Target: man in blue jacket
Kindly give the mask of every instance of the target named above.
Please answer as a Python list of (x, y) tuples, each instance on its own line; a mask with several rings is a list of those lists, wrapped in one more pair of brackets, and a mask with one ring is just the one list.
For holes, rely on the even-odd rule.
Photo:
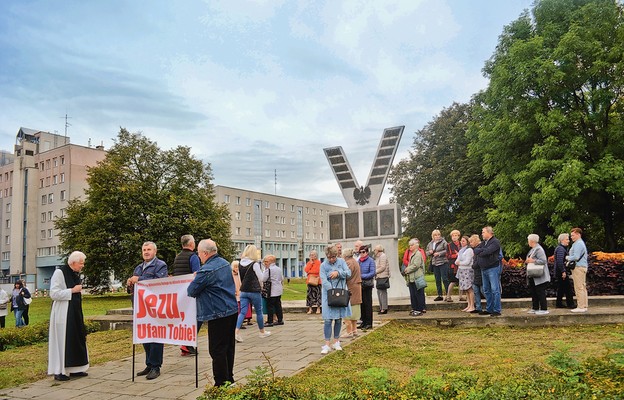
[(483, 241), (474, 249), (475, 259), (475, 263), (481, 268), (482, 278), (482, 284), (486, 299), (486, 311), (480, 311), (480, 315), (489, 315), (494, 318), (501, 315), (502, 308), (501, 301), (501, 293), (499, 268), (500, 264), (499, 255), (501, 248), (499, 240), (494, 237), (493, 229), (491, 226), (487, 226), (482, 229), (482, 235)]
[(234, 383), (233, 371), (235, 352), (235, 332), (238, 313), (238, 306), (235, 294), (236, 290), (231, 268), (228, 262), (217, 254), (218, 249), (216, 243), (209, 239), (201, 240), (197, 249), (202, 265), (187, 289), (188, 296), (196, 298), (197, 308), (197, 321), (208, 321), (208, 343), (209, 353), (212, 359), (213, 374), (216, 386), (222, 386), (227, 382)]
[(363, 330), (372, 329), (373, 325), (373, 314), (372, 293), (374, 285), (374, 279), (376, 272), (376, 265), (373, 259), (369, 255), (369, 251), (368, 246), (361, 246), (358, 248), (359, 256), (358, 260), (360, 267), (360, 271), (362, 282), (362, 293), (361, 316), (362, 323), (359, 328)]
[[(156, 257), (157, 247), (154, 242), (149, 241), (142, 244), (142, 257), (145, 260), (134, 269), (133, 276), (127, 280), (127, 287), (133, 287), (135, 283), (142, 280), (146, 280), (164, 278), (168, 276), (168, 268), (166, 263)], [(136, 374), (142, 376), (146, 375), (146, 379), (151, 380), (157, 378), (160, 374), (160, 369), (162, 365), (163, 359), (164, 344), (160, 343), (143, 343), (146, 356), (146, 368)]]

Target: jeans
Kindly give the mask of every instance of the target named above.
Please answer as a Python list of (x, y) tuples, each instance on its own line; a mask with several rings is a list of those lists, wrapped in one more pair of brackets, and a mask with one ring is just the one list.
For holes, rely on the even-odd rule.
[(433, 266), (433, 270), (435, 278), (436, 285), (437, 291), (438, 296), (441, 297), (443, 293), (442, 288), (442, 283), (444, 283), (444, 288), (448, 294), (449, 281), (448, 277), (449, 273), (449, 265), (450, 264), (446, 263), (438, 266)]
[(497, 266), (488, 268), (482, 270), (483, 292), (485, 293), (487, 310), (490, 313), (500, 313), (502, 308), (501, 301), (500, 274), (500, 268)]
[(482, 291), (482, 287), (481, 285), (477, 285), (473, 283), (473, 286), (472, 286), (475, 297), (475, 309), (478, 311), (482, 311), (481, 297)]
[(256, 313), (256, 318), (258, 325), (259, 330), (264, 330), (264, 323), (262, 303), (262, 298), (260, 292), (241, 292), (240, 296), (240, 300), (241, 310), (238, 316), (236, 327), (236, 329), (240, 329), (245, 318), (247, 311), (249, 303), (251, 303)]
[(324, 338), (327, 342), (331, 339), (332, 327), (332, 320), (334, 323), (333, 333), (334, 335), (334, 339), (339, 339), (341, 330), (342, 319), (340, 318), (338, 319), (325, 319), (324, 322)]
[(408, 282), (408, 287), (410, 295), (410, 301), (411, 309), (412, 311), (416, 310), (418, 306), (417, 295), (417, 290), (415, 282)]
[(235, 354), (235, 331), (237, 320), (237, 314), (208, 321), (208, 348), (212, 361), (213, 374), (215, 382), (215, 386), (221, 386), (228, 382), (234, 383), (233, 371)]
[(16, 323), (15, 321), (15, 326), (17, 327), (21, 327), (26, 325), (25, 324), (22, 317), (23, 315), (23, 311), (25, 310), (13, 309)]
[(155, 369), (159, 370), (162, 365), (163, 359), (164, 344), (160, 343), (144, 343), (143, 346), (145, 351), (146, 357), (146, 366)]

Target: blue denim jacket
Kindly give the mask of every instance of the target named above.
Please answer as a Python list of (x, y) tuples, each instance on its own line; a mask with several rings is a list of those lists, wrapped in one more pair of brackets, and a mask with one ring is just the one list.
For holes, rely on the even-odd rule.
[(197, 310), (197, 321), (208, 321), (229, 316), (238, 313), (238, 305), (235, 294), (235, 285), (230, 264), (226, 260), (215, 254), (206, 261), (197, 272), (195, 277), (187, 289), (187, 292), (190, 297), (196, 298)]

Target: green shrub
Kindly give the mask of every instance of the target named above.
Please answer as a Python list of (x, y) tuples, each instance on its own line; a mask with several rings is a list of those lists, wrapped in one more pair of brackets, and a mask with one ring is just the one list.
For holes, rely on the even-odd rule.
[[(0, 351), (3, 351), (7, 349), (35, 344), (45, 342), (48, 340), (49, 330), (49, 320), (46, 321), (26, 326), (19, 328), (13, 327), (0, 330)], [(98, 331), (100, 327), (98, 323), (90, 320), (85, 320), (85, 326), (88, 334)]]

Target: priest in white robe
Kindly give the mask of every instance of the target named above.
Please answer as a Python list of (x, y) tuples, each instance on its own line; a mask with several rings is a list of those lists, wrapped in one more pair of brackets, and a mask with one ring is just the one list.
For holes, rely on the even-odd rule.
[(50, 297), (53, 301), (51, 312), (49, 330), (49, 342), (48, 375), (54, 375), (54, 379), (58, 381), (66, 381), (73, 377), (80, 377), (88, 375), (86, 371), (89, 367), (88, 355), (86, 343), (86, 330), (83, 317), (81, 292), (82, 286), (79, 274), (84, 266), (86, 256), (83, 252), (75, 251), (68, 257), (68, 265), (60, 268), (55, 271), (51, 279), (50, 290)]

